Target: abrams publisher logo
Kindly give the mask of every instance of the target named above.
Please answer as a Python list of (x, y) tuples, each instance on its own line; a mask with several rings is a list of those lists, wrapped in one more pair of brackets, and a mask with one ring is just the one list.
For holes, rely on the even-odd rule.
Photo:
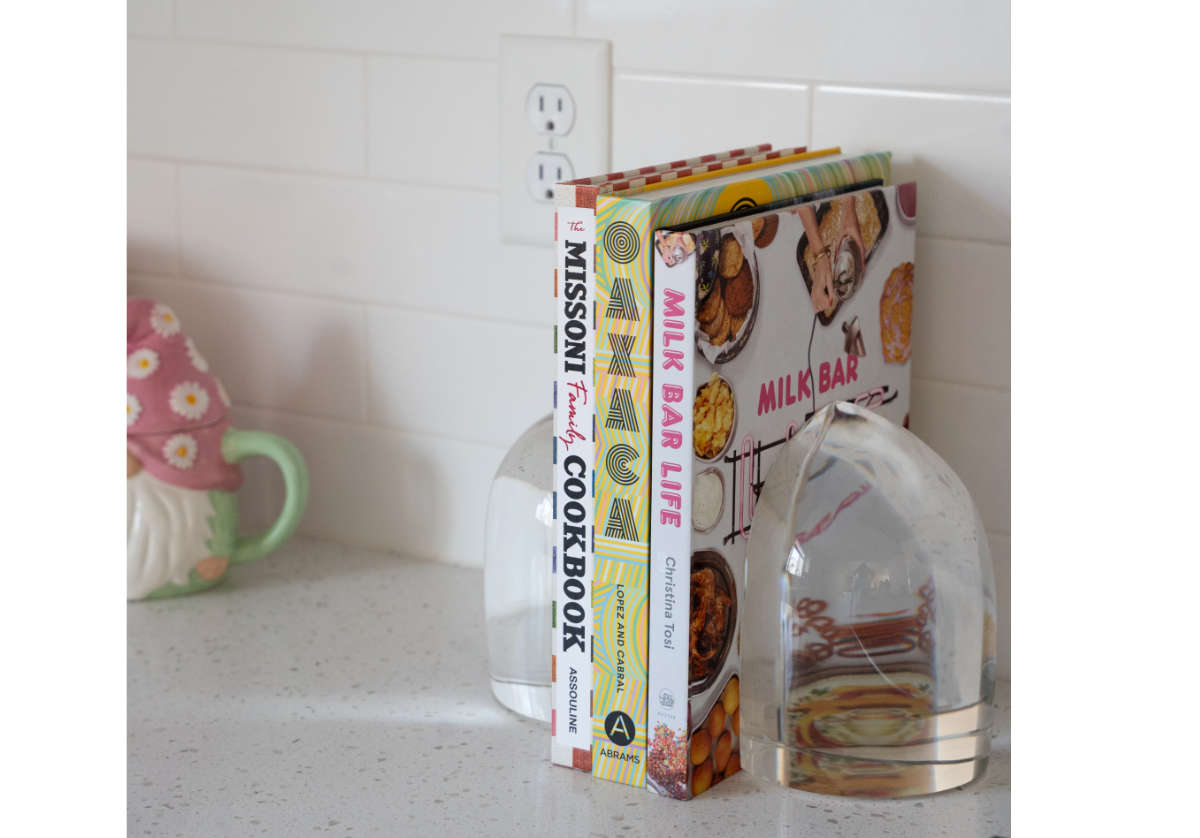
[(660, 692), (658, 698), (660, 706), (664, 708), (672, 708), (675, 703), (675, 699), (671, 690), (663, 688)]
[(605, 718), (605, 731), (609, 739), (615, 744), (622, 747), (630, 744), (635, 737), (636, 729), (630, 716), (623, 711), (613, 711)]

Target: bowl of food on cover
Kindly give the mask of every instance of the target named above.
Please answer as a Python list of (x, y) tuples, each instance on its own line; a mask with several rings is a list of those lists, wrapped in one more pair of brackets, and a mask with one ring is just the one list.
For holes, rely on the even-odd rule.
[(737, 356), (745, 345), (755, 324), (759, 297), (759, 284), (757, 258), (754, 252), (753, 226), (747, 223), (740, 223), (702, 236), (698, 246), (704, 253), (697, 275), (696, 341), (698, 350), (712, 364), (723, 364)]
[(725, 481), (720, 468), (713, 466), (700, 471), (693, 477), (692, 498), (692, 517), (693, 529), (700, 533), (707, 533), (716, 527), (720, 520), (724, 509)]
[(862, 252), (857, 242), (851, 236), (844, 236), (841, 240), (833, 258), (833, 286), (835, 294), (839, 300), (849, 299), (861, 284), (864, 277), (864, 265)]
[(697, 696), (706, 692), (719, 680), (736, 633), (737, 615), (737, 591), (732, 570), (719, 551), (705, 548), (693, 553), (690, 585), (689, 696)]
[(728, 381), (714, 371), (705, 383), (698, 388), (693, 408), (693, 453), (700, 461), (712, 463), (719, 462), (729, 447), (736, 423), (736, 406), (732, 388)]

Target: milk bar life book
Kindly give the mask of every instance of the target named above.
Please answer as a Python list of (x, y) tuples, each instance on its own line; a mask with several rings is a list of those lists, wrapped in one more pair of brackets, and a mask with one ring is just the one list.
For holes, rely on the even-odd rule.
[(649, 629), (651, 381), (652, 256), (653, 230), (824, 189), (891, 175), (889, 154), (840, 157), (836, 149), (794, 154), (772, 151), (740, 168), (645, 185), (639, 194), (600, 194), (596, 198), (594, 239), (596, 290), (595, 300), (594, 389), (596, 450), (594, 480), (594, 569), (592, 574), (593, 776), (642, 787), (645, 783)]
[(554, 282), (556, 318), (554, 341), (556, 376), (553, 392), (554, 435), (552, 445), (554, 480), (552, 563), (553, 590), (552, 621), (551, 759), (554, 763), (590, 772), (592, 760), (591, 695), (591, 596), (594, 434), (593, 429), (593, 304), (595, 293), (593, 266), (594, 214), (596, 196), (614, 189), (635, 190), (643, 185), (728, 166), (771, 150), (770, 143), (572, 181), (558, 185), (556, 192), (555, 239), (558, 251)]
[(740, 662), (739, 617), (747, 549), (757, 493), (781, 446), (824, 404), (842, 399), (872, 408), (895, 423), (907, 425), (910, 396), (910, 358), (916, 228), (916, 185), (910, 183), (845, 192), (813, 201), (702, 225), (659, 225), (653, 240), (653, 428), (650, 533), (651, 559), (648, 785), (662, 795), (687, 800), (737, 771), (740, 766)]

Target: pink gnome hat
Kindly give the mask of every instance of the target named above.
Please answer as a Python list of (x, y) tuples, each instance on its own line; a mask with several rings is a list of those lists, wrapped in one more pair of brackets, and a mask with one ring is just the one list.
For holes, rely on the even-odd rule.
[(151, 475), (170, 484), (191, 489), (235, 491), (243, 481), (240, 468), (225, 461), (221, 448), (222, 438), (231, 425), (228, 395), (191, 339), (184, 336), (178, 316), (167, 306), (152, 299), (134, 297), (127, 299), (127, 446)]

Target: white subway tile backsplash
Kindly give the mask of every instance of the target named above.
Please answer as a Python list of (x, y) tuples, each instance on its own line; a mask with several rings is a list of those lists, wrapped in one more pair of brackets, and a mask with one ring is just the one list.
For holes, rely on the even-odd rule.
[(140, 36), (169, 36), (172, 31), (172, 10), (173, 0), (127, 0), (127, 31), (129, 35)]
[(182, 271), (190, 276), (277, 290), (368, 301), (532, 323), (552, 323), (553, 252), (550, 248), (500, 247), (496, 194), (343, 179), (257, 172), (184, 165), (180, 174)]
[(571, 0), (506, 0), (502, 2), (480, 2), (476, 0), (442, 0), (436, 3), (398, 2), (394, 0), (178, 0), (178, 31), (182, 36), (225, 41), (466, 58), (498, 58), (498, 36), (503, 33), (568, 36), (571, 32)]
[(1010, 250), (1008, 246), (922, 237), (917, 237), (915, 301), (913, 332), (913, 376), (1005, 389), (1010, 387)]
[(952, 87), (998, 91), (1009, 90), (1009, 3), (973, 3), (968, 0), (929, 0), (919, 5), (847, 0), (836, 3), (730, 3), (719, 0), (694, 0), (684, 6), (670, 0), (578, 0), (577, 37), (612, 39), (614, 67), (791, 79), (837, 80), (854, 83)]
[(131, 271), (174, 273), (178, 265), (178, 251), (175, 164), (131, 159), (127, 163), (127, 268)]
[(371, 308), (368, 313), (369, 354), (371, 359), (369, 382), (369, 415), (372, 421), (411, 431), (446, 435), (507, 448), (528, 426), (550, 412), (552, 403), (553, 364), (551, 327), (535, 327), (430, 315), (403, 310)]
[[(981, 511), (993, 551), (1000, 616), (1000, 676), (1010, 673), (1009, 404), (1009, 5), (930, 0), (919, 8), (851, 0), (836, 5), (691, 2), (685, 11), (663, 0), (513, 0), (503, 3), (449, 0), (434, 5), (375, 0), (130, 0), (128, 5), (129, 289), (171, 301), (234, 397), (237, 424), (275, 431), (297, 442), (309, 460), (312, 497), (301, 533), (441, 561), (480, 565), (487, 486), (506, 448), (521, 431), (550, 410), (553, 249), (502, 245), (498, 233), (498, 134), (497, 60), (500, 33), (608, 38), (613, 41), (612, 166), (627, 167), (756, 142), (894, 150), (896, 177), (920, 180), (912, 425), (962, 476)], [(256, 457), (240, 495), (244, 530), (266, 526), (278, 511), (283, 489), (273, 465)]]
[(807, 145), (809, 133), (809, 88), (803, 84), (745, 82), (694, 77), (671, 77), (646, 74), (616, 73), (613, 83), (612, 160), (614, 170), (633, 168), (655, 162), (684, 158), (720, 150), (772, 141), (777, 147)]
[(371, 175), (412, 182), (494, 189), (498, 182), (498, 161), (493, 142), (499, 131), (498, 71), (495, 63), (384, 57), (368, 58), (369, 144), (369, 170)]
[(365, 317), (362, 307), (326, 300), (247, 291), (218, 285), (135, 274), (128, 279), (131, 293), (154, 297), (171, 305), (215, 373), (220, 376), (234, 402), (288, 410), (312, 415), (358, 420), (366, 419), (366, 358)]
[(918, 227), (923, 234), (1006, 242), (1010, 239), (1010, 105), (1006, 97), (987, 97), (839, 87), (818, 87), (814, 93), (812, 146), (840, 144), (845, 151), (893, 150), (894, 181), (918, 180)]
[(128, 145), (132, 153), (192, 160), (345, 173), (365, 172), (365, 75), (363, 59), (346, 55), (153, 41), (132, 40), (128, 46)]
[(964, 482), (978, 509), (985, 527), (990, 532), (1006, 533), (1010, 531), (1010, 393), (948, 383), (914, 379), (912, 396), (910, 428), (945, 460)]
[[(234, 405), (236, 426), (276, 433), (292, 441), (305, 456), (310, 478), (309, 506), (298, 530), (306, 535), (438, 561), (471, 566), (482, 566), (485, 512), (490, 482), (504, 454), (504, 448), (466, 443)], [(273, 521), (282, 505), (283, 489), (277, 468), (263, 457), (243, 461), (246, 479), (238, 495), (243, 533), (261, 531)]]
[(997, 638), (998, 678), (1011, 681), (1011, 540), (1008, 535), (989, 533), (988, 538), (995, 574), (997, 610), (999, 616)]

